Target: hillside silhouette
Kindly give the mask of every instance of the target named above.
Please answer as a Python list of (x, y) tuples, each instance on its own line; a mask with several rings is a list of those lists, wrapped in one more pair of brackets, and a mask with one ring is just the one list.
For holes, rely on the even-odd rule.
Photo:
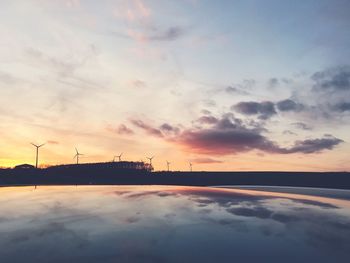
[(0, 169), (0, 185), (85, 185), (89, 184), (100, 185), (185, 185), (192, 186), (247, 185), (282, 186), (312, 187), (327, 188), (350, 189), (350, 173), (346, 172), (222, 172), (218, 171), (210, 172), (203, 171), (199, 172), (163, 171), (153, 172), (153, 167), (149, 164), (141, 162), (126, 162), (121, 162), (92, 163), (63, 165), (53, 166), (41, 169), (37, 169), (33, 166), (26, 164), (18, 166), (12, 169)]

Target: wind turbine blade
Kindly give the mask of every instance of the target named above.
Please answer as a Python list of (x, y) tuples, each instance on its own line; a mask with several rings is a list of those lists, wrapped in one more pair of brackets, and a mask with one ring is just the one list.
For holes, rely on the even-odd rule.
[(79, 153), (76, 147), (75, 146), (76, 153), (79, 154)]
[(36, 147), (37, 147), (39, 146), (33, 143), (29, 143), (32, 145)]
[(47, 143), (44, 143), (38, 146), (39, 148), (45, 145)]

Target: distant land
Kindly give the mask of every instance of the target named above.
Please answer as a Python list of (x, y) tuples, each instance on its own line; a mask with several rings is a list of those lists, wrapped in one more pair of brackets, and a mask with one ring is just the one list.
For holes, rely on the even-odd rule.
[(244, 185), (310, 187), (344, 189), (350, 189), (350, 172), (344, 172), (254, 172), (220, 172), (192, 171), (194, 172), (172, 171), (162, 171), (152, 172), (153, 168), (151, 165), (140, 162), (109, 162), (105, 163), (96, 163), (63, 165), (53, 166), (41, 169), (37, 169), (30, 165), (21, 165), (16, 168), (0, 169), (0, 186), (27, 185), (86, 185), (90, 184), (95, 185), (177, 185), (200, 186), (213, 186)]

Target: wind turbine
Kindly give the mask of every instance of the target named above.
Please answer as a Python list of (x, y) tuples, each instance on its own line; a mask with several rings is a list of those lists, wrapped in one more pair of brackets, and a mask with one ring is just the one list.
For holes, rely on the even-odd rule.
[(34, 167), (38, 168), (38, 160), (39, 148), (45, 145), (45, 143), (40, 145), (37, 145), (33, 143), (31, 143), (35, 148), (36, 146), (36, 166)]
[(167, 170), (169, 173), (169, 168), (171, 163), (168, 161), (166, 161), (167, 165)]
[(76, 155), (72, 158), (74, 159), (75, 157), (77, 161), (76, 164), (79, 164), (79, 156), (84, 155), (84, 154), (79, 153), (77, 148), (75, 148), (76, 152)]
[(150, 160), (149, 161), (149, 162), (152, 167), (152, 159), (155, 157), (153, 156), (151, 157), (145, 157)]
[(120, 163), (121, 161), (121, 156), (124, 154), (122, 153), (119, 155), (114, 156), (113, 162), (114, 161), (115, 163), (115, 158), (118, 157)]
[(190, 162), (189, 161), (190, 171), (191, 173), (192, 171), (192, 165), (194, 165)]

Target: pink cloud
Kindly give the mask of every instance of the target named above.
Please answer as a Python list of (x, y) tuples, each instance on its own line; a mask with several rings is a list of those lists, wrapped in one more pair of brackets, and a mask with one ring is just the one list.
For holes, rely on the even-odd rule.
[(139, 0), (135, 0), (135, 3), (138, 8), (139, 13), (142, 17), (147, 18), (151, 16), (151, 12), (150, 8), (147, 7), (143, 1)]
[(110, 125), (107, 126), (106, 129), (107, 130), (111, 132), (116, 133), (122, 135), (130, 135), (134, 134), (134, 131), (126, 126), (127, 125), (121, 124), (117, 127), (114, 127)]
[(150, 19), (151, 15), (151, 10), (143, 1), (139, 0), (131, 0), (133, 1), (128, 1), (128, 2), (119, 6), (113, 10), (113, 15), (117, 18), (124, 19), (131, 24), (136, 23), (140, 23), (140, 21), (143, 25), (146, 21)]

